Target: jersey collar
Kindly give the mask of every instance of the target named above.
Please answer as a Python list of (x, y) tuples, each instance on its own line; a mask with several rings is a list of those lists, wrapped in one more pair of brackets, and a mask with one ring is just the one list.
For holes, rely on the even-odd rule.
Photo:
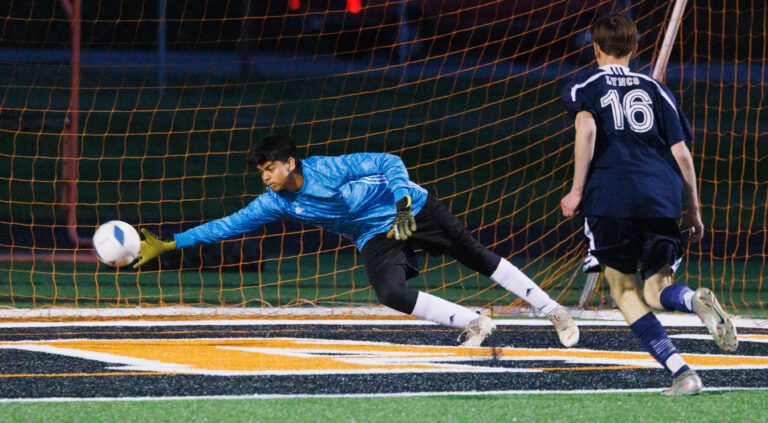
[(612, 74), (619, 75), (626, 75), (630, 72), (631, 72), (629, 68), (627, 67), (615, 64), (608, 64), (610, 65), (605, 65), (600, 67), (601, 70), (606, 71)]

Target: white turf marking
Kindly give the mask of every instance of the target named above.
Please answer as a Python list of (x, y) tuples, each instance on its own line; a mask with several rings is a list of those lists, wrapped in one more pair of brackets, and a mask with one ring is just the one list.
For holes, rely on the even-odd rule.
[[(160, 327), (183, 326), (260, 326), (283, 325), (289, 326), (310, 325), (353, 326), (431, 326), (436, 324), (421, 320), (358, 319), (354, 320), (340, 319), (321, 319), (228, 319), (206, 320), (162, 320), (158, 321), (148, 320), (90, 321), (56, 322), (0, 322), (0, 328), (37, 328), (60, 327)], [(703, 327), (701, 321), (695, 315), (690, 315), (667, 313), (661, 313), (656, 315), (665, 327)], [(551, 326), (548, 319), (517, 319), (493, 318), (497, 326)], [(742, 328), (761, 328), (768, 329), (768, 320), (734, 317), (733, 321), (736, 326)], [(576, 319), (578, 326), (627, 326), (626, 321), (591, 319)]]
[[(739, 334), (738, 337), (739, 342), (745, 342), (768, 343), (768, 339), (761, 336), (756, 336), (752, 334)], [(670, 338), (682, 339), (701, 340), (710, 340), (713, 338), (709, 335), (691, 334), (678, 334), (676, 335), (670, 335)]]
[(34, 309), (6, 309), (0, 310), (0, 318), (27, 318), (74, 317), (78, 318), (99, 317), (138, 317), (143, 318), (157, 316), (186, 316), (190, 317), (209, 316), (240, 316), (244, 317), (253, 316), (258, 317), (273, 316), (277, 318), (295, 316), (358, 316), (362, 317), (383, 316), (403, 316), (402, 313), (382, 306), (374, 307), (330, 307), (308, 308), (289, 307), (281, 308), (257, 308), (249, 307), (245, 308), (223, 307), (196, 307), (177, 306), (173, 307), (145, 308), (66, 308)]
[[(98, 321), (60, 322), (12, 322), (0, 323), (0, 328), (26, 327), (115, 326), (181, 326), (198, 325), (202, 326), (226, 324), (235, 326), (252, 325), (303, 325), (307, 324), (330, 325), (418, 325), (431, 323), (409, 318), (401, 313), (382, 306), (356, 307), (284, 308), (225, 308), (179, 307), (145, 308), (93, 309), (58, 308), (46, 309), (20, 309), (0, 310), (0, 319), (70, 318), (126, 318), (125, 321), (102, 322)], [(537, 317), (531, 309), (523, 308), (494, 307), (490, 310), (470, 306), (472, 310), (492, 315), (497, 324), (506, 325), (545, 326), (550, 324), (547, 319), (525, 319)], [(570, 314), (583, 326), (627, 326), (619, 310), (587, 310), (569, 309)], [(664, 326), (702, 326), (696, 315), (676, 313), (656, 313)], [(736, 327), (751, 328), (768, 328), (768, 319), (732, 316)], [(135, 319), (150, 319), (160, 317), (175, 317), (191, 319), (180, 321), (135, 321)], [(316, 316), (317, 319), (290, 320), (290, 317)], [(202, 317), (213, 317), (217, 320), (196, 320)], [(391, 320), (387, 317), (395, 317), (403, 319)], [(238, 317), (237, 321), (226, 317)], [(242, 319), (253, 316), (254, 320)], [(343, 317), (338, 320), (328, 318)], [(350, 316), (356, 320), (347, 320)]]
[(127, 371), (148, 371), (159, 372), (192, 373), (192, 367), (185, 365), (180, 365), (111, 354), (86, 351), (76, 349), (42, 345), (36, 342), (27, 344), (19, 343), (21, 345), (6, 345), (0, 346), (0, 349), (16, 349), (34, 352), (40, 352), (55, 355), (59, 355), (100, 362), (118, 365), (109, 368), (116, 370)]
[[(593, 394), (661, 393), (667, 387), (657, 388), (627, 389), (585, 390), (560, 391), (552, 390), (480, 391), (445, 392), (409, 392), (365, 394), (328, 394), (310, 395), (306, 394), (288, 395), (271, 394), (204, 396), (137, 397), (115, 397), (81, 398), (61, 397), (39, 398), (0, 399), (0, 403), (57, 402), (106, 402), (123, 401), (127, 402), (140, 401), (182, 401), (205, 400), (241, 400), (245, 399), (258, 400), (293, 399), (332, 398), (381, 398), (451, 396), (532, 395), (550, 394), (567, 395), (572, 394), (576, 395)], [(703, 392), (754, 391), (767, 391), (768, 387), (706, 387)]]

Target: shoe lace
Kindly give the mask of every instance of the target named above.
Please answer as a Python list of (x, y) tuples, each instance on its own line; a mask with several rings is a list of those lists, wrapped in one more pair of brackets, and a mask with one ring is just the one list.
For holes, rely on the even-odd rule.
[(472, 336), (473, 336), (479, 333), (479, 327), (475, 327), (474, 325), (470, 325), (470, 326), (464, 329), (460, 334), (457, 339), (458, 342), (461, 342), (463, 338), (465, 341)]
[(557, 331), (562, 331), (567, 329), (569, 325), (567, 314), (565, 315), (563, 314), (567, 313), (564, 309), (559, 308), (554, 311), (548, 316), (549, 320), (553, 323), (554, 326)]

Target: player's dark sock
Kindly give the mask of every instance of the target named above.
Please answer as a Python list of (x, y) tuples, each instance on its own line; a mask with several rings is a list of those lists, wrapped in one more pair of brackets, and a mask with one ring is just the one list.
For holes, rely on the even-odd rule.
[(676, 376), (690, 369), (680, 355), (678, 351), (669, 338), (664, 328), (653, 313), (649, 312), (630, 325), (631, 330), (640, 340), (645, 350), (648, 352), (671, 373)]
[(692, 305), (692, 299), (695, 292), (682, 283), (677, 283), (669, 286), (662, 290), (660, 294), (660, 302), (665, 309), (691, 313), (693, 312)]

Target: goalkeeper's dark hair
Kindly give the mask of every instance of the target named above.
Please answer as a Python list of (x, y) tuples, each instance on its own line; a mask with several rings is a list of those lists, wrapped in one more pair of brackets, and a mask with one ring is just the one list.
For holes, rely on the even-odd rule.
[(636, 26), (632, 20), (623, 14), (611, 14), (600, 18), (591, 26), (592, 41), (598, 45), (601, 51), (614, 57), (623, 57), (628, 55), (636, 48), (638, 34)]
[(301, 166), (301, 162), (297, 150), (296, 144), (290, 136), (273, 134), (264, 137), (252, 143), (248, 156), (248, 165), (253, 170), (258, 170), (257, 166), (272, 161), (280, 161), (284, 162), (292, 157), (296, 160), (297, 168)]

